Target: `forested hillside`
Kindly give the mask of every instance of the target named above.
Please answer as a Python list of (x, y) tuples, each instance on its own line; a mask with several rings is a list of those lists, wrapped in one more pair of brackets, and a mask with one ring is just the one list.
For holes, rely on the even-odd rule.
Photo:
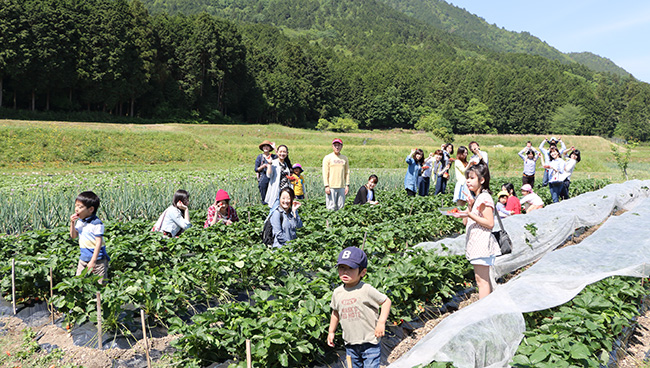
[(43, 2), (36, 0), (5, 0), (0, 7), (0, 68), (2, 113), (8, 114), (11, 108), (62, 111), (100, 111), (162, 120), (187, 119), (221, 122), (279, 123), (290, 126), (315, 127), (319, 120), (355, 122), (362, 128), (420, 127), (440, 134), (467, 133), (539, 133), (616, 135), (644, 140), (650, 139), (650, 85), (632, 79), (594, 71), (584, 66), (533, 55), (499, 52), (396, 10), (379, 0), (209, 0), (195, 1), (169, 0), (99, 0)]
[(573, 52), (567, 54), (571, 59), (588, 67), (593, 70), (598, 71), (612, 73), (616, 74), (620, 76), (628, 76), (631, 74), (625, 70), (617, 65), (611, 60), (589, 52)]
[(483, 45), (496, 51), (514, 53), (523, 53), (542, 56), (549, 59), (567, 62), (572, 61), (569, 57), (528, 32), (511, 32), (488, 23), (482, 18), (441, 0), (382, 0), (397, 10), (414, 18), (425, 22), (477, 44)]

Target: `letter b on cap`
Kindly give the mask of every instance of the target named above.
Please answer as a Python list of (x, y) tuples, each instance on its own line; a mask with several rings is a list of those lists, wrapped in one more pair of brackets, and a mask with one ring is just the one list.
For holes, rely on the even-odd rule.
[(348, 250), (344, 251), (341, 258), (344, 259), (349, 259), (351, 255), (351, 251), (346, 251)]

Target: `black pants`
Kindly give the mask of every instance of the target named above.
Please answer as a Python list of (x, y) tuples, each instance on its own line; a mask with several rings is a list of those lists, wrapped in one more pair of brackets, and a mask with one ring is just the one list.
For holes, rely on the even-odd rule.
[(534, 188), (535, 179), (535, 175), (531, 175), (529, 176), (525, 174), (524, 174), (522, 178), (522, 185), (529, 184), (531, 185), (531, 188)]
[(415, 196), (416, 194), (417, 193), (409, 189), (405, 189), (407, 193), (408, 196)]

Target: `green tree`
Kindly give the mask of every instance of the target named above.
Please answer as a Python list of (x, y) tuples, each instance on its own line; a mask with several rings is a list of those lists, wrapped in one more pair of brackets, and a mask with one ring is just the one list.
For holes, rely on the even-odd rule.
[(400, 90), (393, 86), (390, 86), (381, 94), (372, 99), (365, 114), (366, 116), (365, 122), (367, 127), (374, 128), (408, 127), (412, 122), (412, 115), (408, 106), (402, 97)]
[(148, 91), (151, 87), (150, 81), (156, 68), (157, 50), (155, 47), (154, 29), (150, 18), (142, 3), (138, 0), (134, 0), (129, 4), (130, 22), (130, 26), (127, 32), (127, 36), (129, 41), (129, 61), (130, 67), (125, 79), (125, 97), (129, 99), (129, 116), (133, 117), (135, 113), (135, 100)]
[(633, 95), (626, 107), (621, 114), (620, 121), (615, 131), (617, 135), (625, 139), (631, 139), (645, 141), (650, 140), (650, 88), (642, 88), (639, 86), (628, 92)]
[(555, 113), (551, 117), (549, 129), (553, 134), (568, 135), (577, 134), (582, 124), (583, 116), (581, 107), (570, 104), (565, 104), (557, 109)]
[(431, 133), (435, 136), (441, 139), (446, 142), (451, 142), (454, 140), (454, 136), (451, 124), (448, 120), (443, 117), (441, 113), (434, 112), (433, 113), (427, 114), (420, 117), (415, 125), (416, 129), (424, 130)]
[(466, 114), (468, 119), (467, 121), (471, 133), (480, 134), (496, 134), (497, 132), (493, 125), (493, 119), (490, 113), (487, 105), (481, 102), (477, 98), (472, 98), (467, 108)]
[(3, 107), (3, 99), (4, 81), (7, 77), (11, 78), (16, 76), (22, 68), (26, 41), (26, 38), (29, 32), (29, 25), (26, 20), (24, 8), (19, 0), (7, 0), (2, 2), (0, 9), (0, 107)]
[(335, 117), (332, 122), (322, 118), (318, 120), (318, 124), (315, 129), (322, 130), (338, 132), (349, 132), (358, 130), (358, 123), (353, 119), (349, 117)]

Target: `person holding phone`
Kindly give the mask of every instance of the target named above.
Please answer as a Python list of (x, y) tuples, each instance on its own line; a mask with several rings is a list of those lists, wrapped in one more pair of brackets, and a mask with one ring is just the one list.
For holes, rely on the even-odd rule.
[(301, 206), (301, 202), (295, 201), (295, 195), (293, 189), (289, 188), (285, 188), (280, 191), (279, 206), (272, 212), (270, 222), (271, 222), (273, 237), (273, 247), (278, 248), (283, 246), (290, 241), (297, 238), (296, 230), (302, 227), (303, 225), (298, 212), (298, 208)]

